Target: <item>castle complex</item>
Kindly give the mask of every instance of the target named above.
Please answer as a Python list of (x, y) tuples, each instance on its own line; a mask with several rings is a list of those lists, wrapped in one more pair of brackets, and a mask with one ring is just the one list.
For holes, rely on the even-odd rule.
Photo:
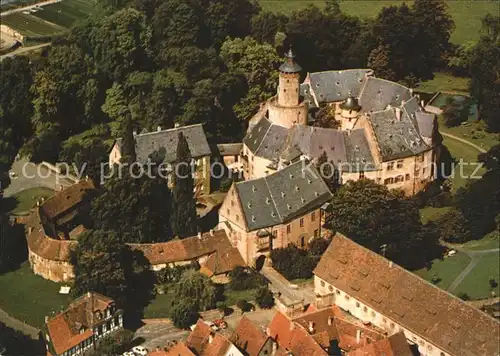
[[(407, 195), (413, 195), (422, 190), (434, 177), (433, 163), (436, 159), (438, 143), (436, 139), (437, 123), (435, 115), (424, 111), (418, 96), (413, 94), (412, 90), (399, 84), (374, 77), (370, 69), (357, 69), (309, 73), (304, 82), (300, 84), (301, 67), (295, 62), (291, 49), (286, 55), (286, 61), (279, 69), (279, 84), (277, 95), (261, 105), (259, 112), (251, 119), (248, 131), (243, 141), (241, 157), (243, 171), (246, 179), (255, 179), (269, 175), (298, 160), (316, 160), (324, 154), (337, 172), (341, 183), (365, 177), (392, 188), (402, 189)], [(326, 111), (329, 118), (338, 129), (318, 127), (315, 115), (319, 110)]]

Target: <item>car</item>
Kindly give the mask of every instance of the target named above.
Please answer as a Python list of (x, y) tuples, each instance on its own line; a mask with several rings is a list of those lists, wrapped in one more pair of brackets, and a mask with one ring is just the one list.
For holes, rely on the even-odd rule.
[(453, 249), (452, 249), (447, 252), (447, 256), (451, 257), (452, 256), (456, 255), (457, 251)]
[(219, 329), (226, 329), (228, 325), (227, 326), (227, 322), (222, 319), (217, 319), (213, 321), (212, 325), (214, 325)]
[(140, 355), (141, 356), (146, 355), (148, 354), (148, 350), (142, 346), (136, 346), (132, 348), (132, 352), (136, 355)]

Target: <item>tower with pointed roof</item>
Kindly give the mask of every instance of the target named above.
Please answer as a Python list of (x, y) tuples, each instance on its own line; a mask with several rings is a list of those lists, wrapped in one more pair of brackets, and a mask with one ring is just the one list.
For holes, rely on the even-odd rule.
[(352, 95), (350, 90), (347, 99), (338, 105), (338, 107), (340, 110), (340, 116), (337, 116), (337, 119), (340, 120), (342, 130), (352, 130), (356, 123), (356, 121), (359, 116), (361, 109), (361, 107), (358, 102), (357, 98)]
[(285, 55), (286, 60), (279, 68), (279, 72), (278, 105), (285, 107), (298, 106), (299, 102), (300, 73), (303, 69), (295, 61), (295, 56), (290, 48), (288, 52)]

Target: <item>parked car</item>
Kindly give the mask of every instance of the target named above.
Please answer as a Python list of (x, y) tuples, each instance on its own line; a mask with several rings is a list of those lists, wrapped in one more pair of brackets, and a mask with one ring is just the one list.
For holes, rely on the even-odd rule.
[(216, 329), (226, 329), (228, 325), (227, 326), (227, 322), (222, 319), (217, 319), (213, 321), (212, 325), (214, 325), (218, 328)]
[(456, 255), (457, 251), (453, 249), (452, 249), (447, 252), (447, 256), (451, 257), (452, 256)]
[(141, 356), (146, 355), (148, 354), (148, 350), (142, 346), (136, 346), (132, 348), (132, 350), (135, 355), (139, 355)]

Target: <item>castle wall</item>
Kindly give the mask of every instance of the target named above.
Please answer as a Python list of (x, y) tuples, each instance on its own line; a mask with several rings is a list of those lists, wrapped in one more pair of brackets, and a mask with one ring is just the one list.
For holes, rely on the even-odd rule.
[(74, 278), (74, 273), (73, 266), (69, 262), (52, 260), (42, 257), (29, 250), (29, 260), (33, 273), (39, 275), (44, 278), (50, 280), (54, 282), (65, 282), (70, 280)]
[(295, 106), (281, 106), (276, 98), (273, 98), (269, 103), (268, 110), (269, 120), (276, 124), (284, 127), (289, 128), (296, 124), (305, 125), (307, 124), (308, 112), (308, 106), (306, 102), (303, 102)]

